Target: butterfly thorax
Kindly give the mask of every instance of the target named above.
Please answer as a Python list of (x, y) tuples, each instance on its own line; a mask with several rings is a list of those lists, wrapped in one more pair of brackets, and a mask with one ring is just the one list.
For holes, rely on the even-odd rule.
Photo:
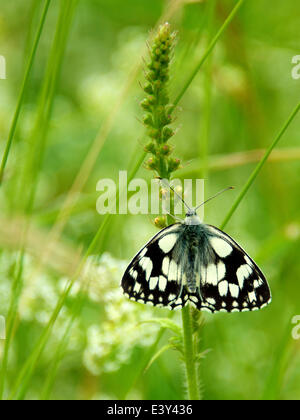
[[(199, 280), (201, 275), (201, 267), (205, 267), (212, 258), (210, 254), (210, 248), (208, 242), (208, 236), (206, 224), (185, 224), (185, 228), (182, 234), (181, 242), (183, 246), (183, 254), (182, 259), (184, 262), (184, 271), (186, 274), (186, 284), (190, 293), (195, 293), (200, 286)], [(201, 249), (202, 253), (199, 253), (199, 249)]]

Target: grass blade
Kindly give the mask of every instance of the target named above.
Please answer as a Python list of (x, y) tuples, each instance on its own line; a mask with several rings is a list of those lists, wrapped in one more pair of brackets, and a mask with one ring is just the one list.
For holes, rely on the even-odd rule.
[(222, 230), (226, 225), (239, 205), (249, 189), (255, 180), (257, 176), (266, 162), (272, 151), (282, 137), (293, 120), (297, 114), (300, 108), (300, 102), (299, 102), (281, 129), (279, 133), (273, 142), (269, 147), (263, 157), (258, 164), (250, 176), (236, 200), (233, 205), (220, 227)]
[(220, 38), (235, 16), (245, 0), (239, 0), (238, 2), (229, 15), (217, 33), (208, 46), (200, 60), (193, 71), (174, 101), (173, 110), (177, 106), (180, 101), (188, 88), (191, 84), (195, 77), (198, 73), (206, 60), (211, 53)]
[(9, 154), (16, 129), (21, 110), (25, 95), (26, 89), (29, 79), (34, 61), (44, 25), (50, 4), (51, 0), (46, 0), (46, 2), (42, 14), (34, 42), (25, 73), (15, 111), (9, 133), (0, 168), (0, 187), (3, 181), (3, 177)]

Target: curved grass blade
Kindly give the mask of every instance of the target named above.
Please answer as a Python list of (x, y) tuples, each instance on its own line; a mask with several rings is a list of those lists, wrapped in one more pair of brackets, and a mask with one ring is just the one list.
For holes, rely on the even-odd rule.
[(257, 176), (266, 162), (268, 158), (272, 151), (284, 134), (289, 126), (296, 116), (300, 108), (300, 102), (299, 102), (281, 129), (279, 133), (273, 142), (269, 147), (263, 157), (258, 164), (250, 176), (248, 180), (245, 184), (239, 195), (224, 220), (220, 227), (222, 231), (226, 225), (239, 205), (249, 189), (255, 180)]

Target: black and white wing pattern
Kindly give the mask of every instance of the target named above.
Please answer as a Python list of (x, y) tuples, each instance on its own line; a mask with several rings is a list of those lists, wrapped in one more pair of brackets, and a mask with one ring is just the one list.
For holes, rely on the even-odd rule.
[(206, 309), (211, 312), (218, 311), (230, 312), (247, 311), (254, 311), (262, 308), (268, 305), (271, 301), (271, 293), (267, 282), (264, 275), (256, 264), (247, 254), (231, 237), (215, 227), (208, 225), (204, 225), (206, 226), (209, 245), (212, 249), (212, 260), (203, 270), (200, 279), (201, 302), (197, 304), (198, 309)]
[(182, 291), (181, 281), (180, 280), (181, 274), (177, 265), (175, 266), (173, 251), (181, 236), (182, 225), (178, 223), (164, 229), (151, 239), (146, 245), (134, 258), (127, 269), (124, 275), (121, 283), (125, 296), (129, 297), (131, 300), (156, 306), (169, 306), (178, 299)]
[(174, 309), (181, 308), (188, 302), (194, 305), (200, 310), (212, 312), (221, 311), (227, 312), (252, 311), (262, 308), (271, 302), (270, 289), (263, 274), (255, 263), (233, 239), (215, 227), (203, 224), (193, 225), (178, 223), (163, 230), (154, 237), (135, 257), (127, 269), (122, 280), (122, 287), (126, 296), (138, 302)]

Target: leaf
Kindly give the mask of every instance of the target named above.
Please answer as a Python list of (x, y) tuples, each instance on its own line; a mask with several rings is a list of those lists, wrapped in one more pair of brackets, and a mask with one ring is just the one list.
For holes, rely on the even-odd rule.
[(154, 318), (154, 319), (143, 321), (141, 322), (144, 323), (155, 323), (159, 324), (162, 328), (165, 328), (170, 330), (180, 337), (182, 336), (182, 330), (180, 326), (173, 321), (168, 318)]
[(174, 336), (169, 339), (169, 343), (173, 346), (172, 347), (178, 351), (184, 356), (184, 350), (183, 337), (181, 336)]
[(207, 349), (200, 353), (195, 356), (195, 362), (199, 362), (206, 357), (206, 355), (210, 352), (211, 352), (212, 349)]
[(173, 346), (172, 344), (167, 344), (164, 346), (156, 352), (149, 362), (144, 370), (144, 373), (148, 370), (153, 363), (166, 351), (174, 347)]

